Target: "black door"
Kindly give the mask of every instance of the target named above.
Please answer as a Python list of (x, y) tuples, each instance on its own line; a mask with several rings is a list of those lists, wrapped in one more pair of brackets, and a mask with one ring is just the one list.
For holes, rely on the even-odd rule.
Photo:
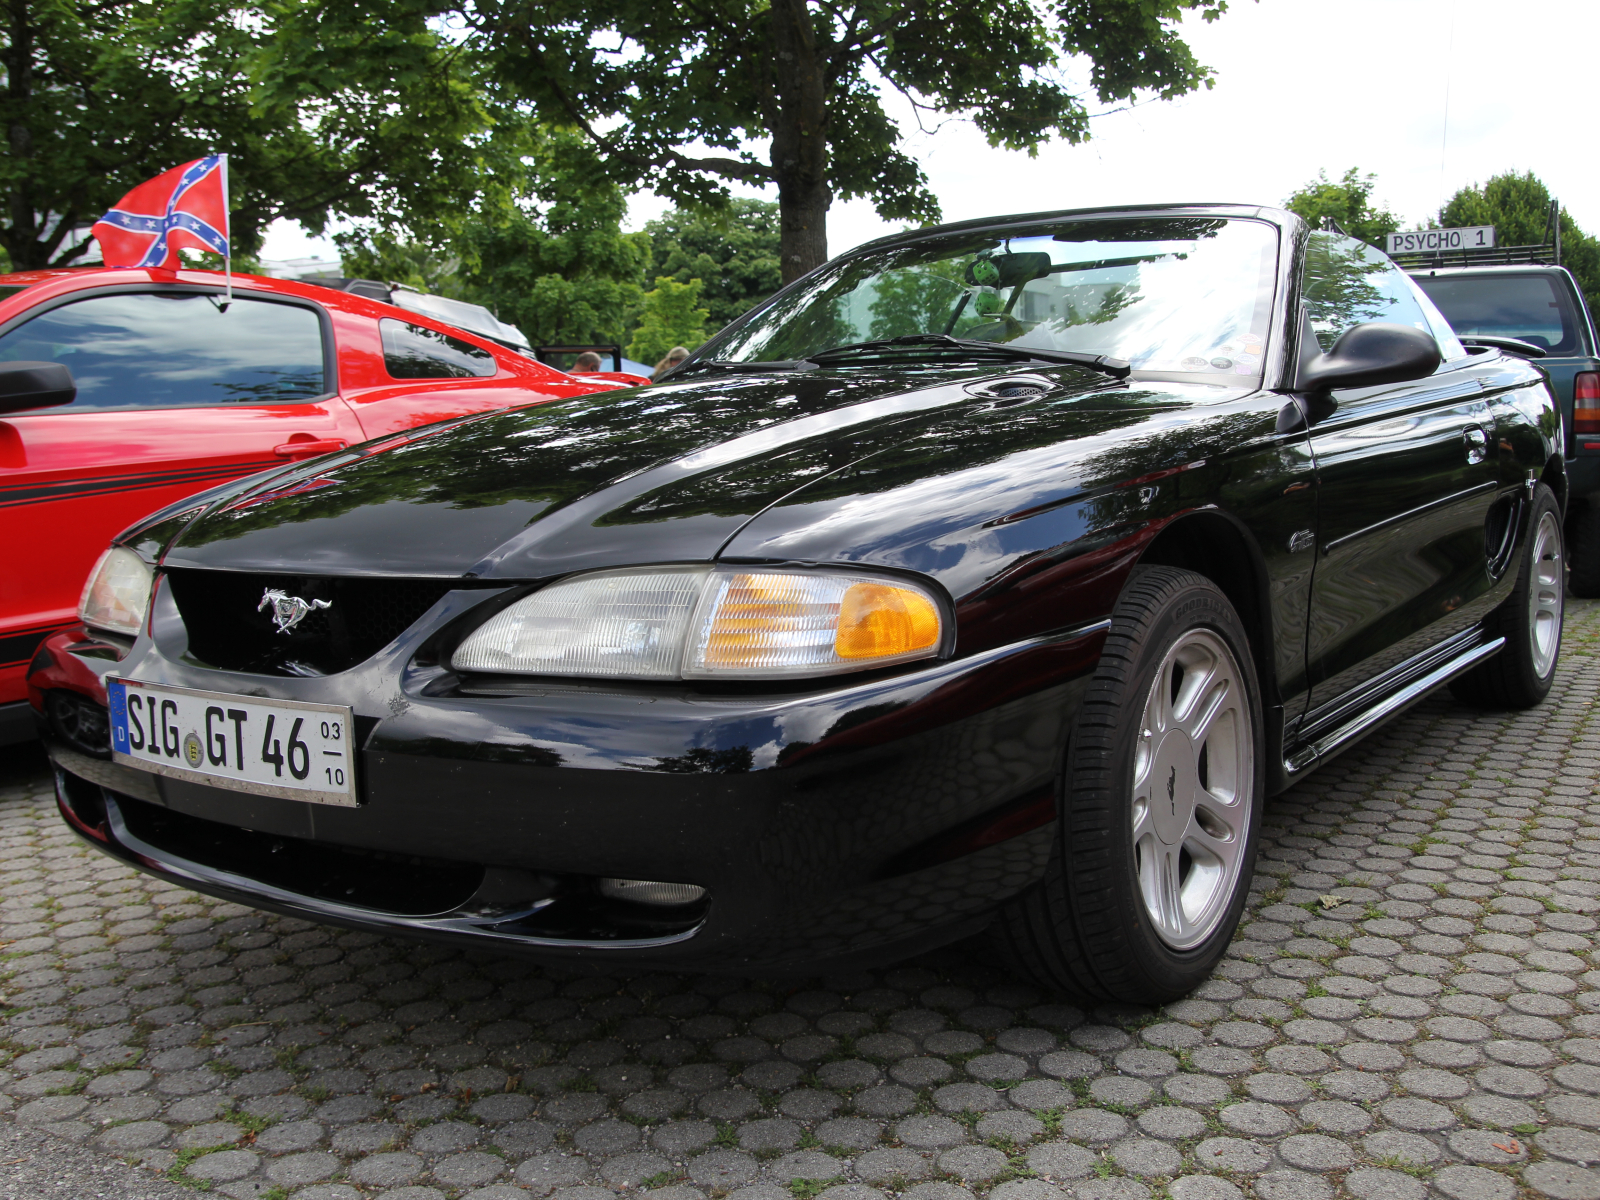
[(1416, 325), (1438, 337), (1446, 362), (1427, 380), (1333, 393), (1334, 411), (1312, 426), (1311, 439), (1318, 475), (1317, 555), (1307, 635), (1308, 674), (1314, 708), (1326, 704), (1482, 618), (1481, 606), (1472, 603), (1492, 587), (1485, 530), (1499, 486), (1494, 424), (1477, 372), (1437, 311), (1384, 255), (1352, 239), (1318, 232), (1308, 254), (1305, 295), (1314, 328), (1325, 349), (1349, 325), (1374, 319)]

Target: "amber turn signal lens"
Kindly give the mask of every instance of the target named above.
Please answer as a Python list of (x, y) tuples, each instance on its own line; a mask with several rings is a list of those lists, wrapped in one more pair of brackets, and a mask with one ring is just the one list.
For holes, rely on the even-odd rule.
[(772, 570), (768, 571), (729, 570), (715, 574), (702, 602), (684, 664), (685, 678), (815, 676), (872, 668), (936, 656), (942, 635), (942, 613), (935, 598), (911, 581), (890, 581), (853, 572)]
[(935, 647), (939, 639), (940, 625), (938, 610), (928, 598), (916, 591), (886, 584), (857, 582), (848, 588), (841, 599), (834, 651), (842, 659), (854, 660), (895, 657)]

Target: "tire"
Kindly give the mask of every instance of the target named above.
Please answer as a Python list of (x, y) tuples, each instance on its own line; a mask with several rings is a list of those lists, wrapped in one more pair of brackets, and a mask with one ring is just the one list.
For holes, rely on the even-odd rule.
[[(1002, 908), (992, 932), (1011, 966), (1048, 988), (1088, 1002), (1164, 1003), (1187, 994), (1207, 979), (1228, 945), (1246, 901), (1265, 790), (1262, 709), (1248, 635), (1228, 600), (1209, 579), (1170, 566), (1137, 569), (1119, 599), (1099, 664), (1069, 738), (1061, 793), (1060, 834), (1043, 880)], [(1212, 712), (1199, 748), (1173, 728), (1195, 728), (1206, 711)]]
[(1600, 597), (1600, 509), (1594, 502), (1594, 497), (1571, 501), (1567, 520), (1566, 539), (1569, 575), (1567, 585), (1574, 596), (1584, 598)]
[(1550, 691), (1559, 657), (1563, 609), (1565, 555), (1559, 505), (1552, 491), (1542, 484), (1535, 487), (1527, 533), (1518, 554), (1518, 578), (1510, 596), (1485, 619), (1484, 628), (1493, 636), (1504, 636), (1507, 644), (1498, 654), (1451, 681), (1449, 688), (1458, 701), (1478, 707), (1497, 709), (1524, 709), (1540, 703)]

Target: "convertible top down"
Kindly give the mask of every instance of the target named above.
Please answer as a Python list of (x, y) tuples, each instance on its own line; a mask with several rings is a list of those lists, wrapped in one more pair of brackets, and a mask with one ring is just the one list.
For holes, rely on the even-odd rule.
[(322, 921), (589, 960), (714, 970), (787, 969), (902, 954), (989, 928), (1020, 969), (1082, 998), (1162, 1001), (1206, 979), (1239, 920), (1265, 799), (1443, 682), (1472, 704), (1529, 706), (1547, 692), (1559, 651), (1564, 473), (1553, 399), (1541, 373), (1514, 355), (1463, 348), (1426, 297), (1378, 251), (1274, 209), (1209, 205), (1089, 210), (970, 221), (874, 242), (813, 271), (722, 332), (658, 385), (467, 418), (380, 440), (173, 504), (117, 538), (84, 594), (83, 628), (49, 639), (28, 676), (35, 704), (60, 691), (108, 708), (111, 745), (47, 726), (65, 820), (106, 852), (202, 891)]

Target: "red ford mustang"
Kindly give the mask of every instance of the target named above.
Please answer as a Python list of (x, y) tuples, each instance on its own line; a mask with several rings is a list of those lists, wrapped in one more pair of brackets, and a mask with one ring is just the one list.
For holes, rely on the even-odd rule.
[(225, 303), (222, 276), (205, 270), (71, 269), (0, 274), (0, 363), (60, 363), (71, 371), (76, 398), (0, 394), (0, 570), (0, 744), (33, 736), (23, 672), (46, 635), (74, 622), (79, 593), (96, 558), (116, 532), (158, 507), (227, 480), (437, 420), (616, 388), (620, 383), (591, 376), (579, 379), (424, 314), (354, 295), (290, 281), (235, 275), (232, 304)]

